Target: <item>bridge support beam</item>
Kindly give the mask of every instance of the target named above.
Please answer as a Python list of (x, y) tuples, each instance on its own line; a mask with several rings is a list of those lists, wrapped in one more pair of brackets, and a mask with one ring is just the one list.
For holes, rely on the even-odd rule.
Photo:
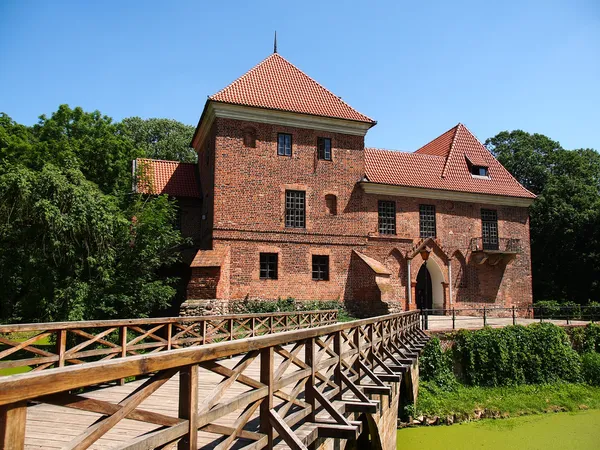
[(7, 450), (16, 449), (23, 449), (25, 442), (25, 437), (26, 419), (27, 411), (26, 402), (19, 402), (10, 405), (0, 406), (0, 448)]

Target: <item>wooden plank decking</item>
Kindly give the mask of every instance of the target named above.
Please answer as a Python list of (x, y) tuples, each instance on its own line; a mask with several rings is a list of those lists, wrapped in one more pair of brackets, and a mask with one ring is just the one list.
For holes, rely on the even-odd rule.
[[(103, 415), (97, 413), (47, 404), (28, 406), (25, 449), (49, 448), (48, 449), (62, 448), (76, 436), (83, 432)], [(90, 448), (95, 449), (110, 449), (119, 448), (136, 437), (161, 428), (160, 426), (128, 419), (124, 419)], [(174, 418), (178, 418), (179, 390), (179, 374), (177, 374), (155, 392), (140, 405), (140, 409), (164, 414)], [(87, 392), (84, 397), (110, 402), (115, 404), (125, 398), (145, 381), (138, 380), (121, 386), (110, 386)], [(199, 373), (199, 404), (201, 408), (203, 401), (223, 378), (213, 372), (200, 368)], [(199, 432), (198, 439), (199, 447), (210, 448), (217, 443), (221, 435)], [(229, 388), (224, 396), (223, 401), (229, 400), (242, 393), (251, 391), (252, 389), (237, 382)], [(258, 381), (260, 377), (260, 360), (255, 360), (243, 373)], [(239, 410), (215, 422), (218, 424), (232, 426), (239, 415)], [(232, 368), (241, 360), (242, 356), (238, 356), (220, 361), (221, 365)], [(275, 358), (275, 367), (282, 363), (283, 359), (278, 354)], [(285, 373), (294, 372), (294, 367), (290, 367)], [(252, 416), (258, 418), (258, 410)]]

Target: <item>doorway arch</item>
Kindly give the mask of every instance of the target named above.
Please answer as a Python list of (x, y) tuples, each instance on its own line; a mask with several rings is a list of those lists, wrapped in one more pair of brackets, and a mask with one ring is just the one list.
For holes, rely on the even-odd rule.
[(441, 269), (434, 259), (429, 259), (426, 264), (422, 264), (417, 276), (417, 285), (415, 291), (417, 308), (436, 309), (443, 309), (444, 305), (444, 277)]

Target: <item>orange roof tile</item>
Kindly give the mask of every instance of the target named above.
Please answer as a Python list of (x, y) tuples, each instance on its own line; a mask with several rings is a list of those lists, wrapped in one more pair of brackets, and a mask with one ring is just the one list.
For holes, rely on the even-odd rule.
[(375, 124), (375, 121), (357, 111), (275, 52), (245, 74), (217, 93), (209, 97), (210, 100), (227, 103), (285, 111), (371, 123)]
[(197, 174), (196, 164), (190, 163), (183, 163), (175, 161), (144, 159), (136, 159), (134, 162), (134, 168), (137, 172), (136, 192), (140, 193), (157, 195), (166, 194), (176, 197), (186, 197), (201, 198)]
[[(535, 198), (534, 194), (525, 189), (493, 156), (463, 124), (458, 125), (440, 136), (413, 153), (393, 151), (369, 148), (365, 148), (365, 162), (366, 176), (369, 182), (395, 185), (485, 194), (529, 198)], [(472, 176), (467, 165), (467, 158), (474, 164), (488, 167), (489, 179)]]

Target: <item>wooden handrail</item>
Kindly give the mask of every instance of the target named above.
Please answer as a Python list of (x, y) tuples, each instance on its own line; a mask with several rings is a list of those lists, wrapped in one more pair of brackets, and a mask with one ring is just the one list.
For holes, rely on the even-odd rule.
[[(158, 352), (227, 340), (233, 340), (278, 332), (337, 323), (337, 310), (322, 310), (212, 316), (174, 317), (143, 319), (132, 319), (0, 325), (0, 369), (12, 369), (22, 367), (31, 367), (36, 371), (93, 361), (130, 357), (141, 353)], [(33, 333), (20, 341), (11, 337), (15, 333)]]
[[(178, 448), (197, 449), (198, 430), (223, 435), (220, 448), (229, 448), (238, 438), (254, 440), (253, 448), (272, 448), (278, 438), (299, 448), (305, 448), (319, 436), (338, 436), (346, 439), (357, 438), (360, 424), (354, 413), (376, 411), (383, 403), (371, 402), (369, 395), (399, 395), (399, 384), (392, 388), (384, 382), (400, 383), (402, 373), (409, 370), (427, 339), (419, 327), (419, 311), (412, 311), (359, 320), (172, 350), (8, 376), (0, 378), (0, 447), (10, 442), (12, 448), (24, 448), (28, 401), (101, 413), (101, 417), (67, 444), (71, 448), (87, 448), (118, 425), (121, 420), (126, 418), (158, 425), (153, 432), (143, 434), (126, 444), (124, 448), (152, 448), (180, 440)], [(118, 404), (73, 393), (78, 389), (106, 383), (120, 378), (150, 375)], [(139, 404), (179, 373), (179, 411), (176, 416), (140, 409)], [(199, 369), (219, 375), (212, 390), (202, 393), (203, 399), (199, 402)], [(317, 432), (296, 436), (291, 428), (299, 426), (316, 427)], [(237, 411), (242, 411), (232, 427), (217, 421)], [(260, 377), (253, 376), (246, 371), (254, 361), (260, 362)], [(228, 389), (235, 383), (240, 383), (251, 389), (241, 392), (237, 389), (227, 397)], [(235, 366), (222, 364), (221, 358), (238, 356)], [(258, 413), (259, 431), (249, 423)], [(324, 422), (316, 416), (325, 413), (329, 415)], [(278, 320), (270, 316), (261, 320)]]
[(195, 321), (223, 319), (240, 319), (258, 317), (283, 316), (310, 315), (325, 313), (333, 313), (337, 315), (338, 310), (332, 309), (330, 310), (295, 311), (267, 313), (245, 314), (217, 315), (164, 317), (158, 318), (124, 319), (78, 321), (13, 324), (0, 324), (0, 334), (5, 333), (37, 331), (53, 331), (65, 329), (93, 328), (122, 326), (185, 322), (187, 323)]

